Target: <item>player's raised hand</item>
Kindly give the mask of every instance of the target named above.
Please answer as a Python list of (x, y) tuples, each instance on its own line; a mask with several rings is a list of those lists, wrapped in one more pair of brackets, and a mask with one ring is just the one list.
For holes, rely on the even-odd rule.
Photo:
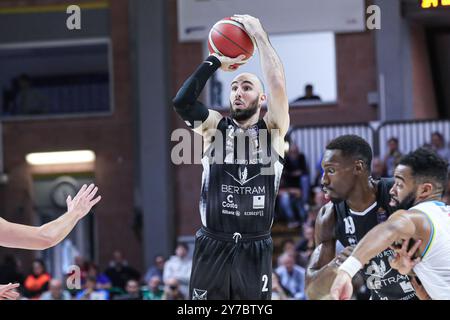
[(421, 261), (421, 257), (414, 258), (415, 253), (416, 253), (422, 244), (422, 240), (417, 240), (413, 246), (408, 250), (409, 238), (408, 240), (404, 240), (402, 246), (398, 248), (390, 246), (395, 251), (395, 255), (389, 262), (392, 268), (397, 269), (400, 273), (405, 275), (409, 273), (414, 267), (416, 265)]
[(234, 58), (227, 57), (216, 53), (214, 53), (210, 54), (214, 56), (221, 62), (221, 70), (229, 72), (237, 69), (237, 65), (242, 61), (244, 60), (246, 56), (244, 55), (239, 55), (238, 57)]
[(84, 217), (91, 209), (91, 208), (101, 200), (101, 195), (94, 198), (99, 188), (94, 185), (93, 183), (88, 186), (84, 184), (75, 197), (72, 199), (70, 195), (68, 197), (66, 201), (68, 209), (68, 212), (73, 212), (80, 218)]
[(231, 19), (240, 23), (243, 25), (249, 35), (254, 38), (258, 35), (262, 35), (266, 34), (258, 18), (245, 14), (245, 15), (236, 14), (231, 17)]

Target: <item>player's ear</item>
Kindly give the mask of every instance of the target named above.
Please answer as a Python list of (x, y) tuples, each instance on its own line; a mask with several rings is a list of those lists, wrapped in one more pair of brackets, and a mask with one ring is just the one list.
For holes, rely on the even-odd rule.
[(432, 183), (424, 183), (419, 185), (417, 197), (420, 198), (424, 199), (428, 197), (434, 193), (434, 187)]
[(359, 175), (363, 173), (365, 169), (365, 166), (362, 160), (356, 160), (354, 163), (354, 174)]
[(267, 100), (267, 96), (265, 94), (261, 94), (259, 100), (260, 98), (260, 102), (262, 103), (266, 101)]

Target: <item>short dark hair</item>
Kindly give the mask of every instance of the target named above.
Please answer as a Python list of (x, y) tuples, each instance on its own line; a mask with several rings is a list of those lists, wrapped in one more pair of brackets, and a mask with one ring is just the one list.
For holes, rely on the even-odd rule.
[(179, 246), (183, 247), (186, 251), (189, 251), (189, 247), (187, 243), (185, 242), (178, 242), (177, 245), (177, 247), (181, 247)]
[(313, 85), (311, 84), (306, 84), (305, 87), (306, 90), (309, 90), (307, 89), (312, 90), (313, 89)]
[(396, 142), (394, 143), (398, 144), (398, 138), (394, 137), (391, 137), (388, 141), (388, 143), (392, 142)]
[(431, 136), (437, 136), (441, 141), (445, 141), (445, 140), (443, 136), (439, 131), (434, 131), (436, 132), (433, 132)]
[(429, 149), (421, 147), (421, 148), (409, 153), (401, 158), (399, 164), (410, 167), (411, 168), (413, 177), (421, 181), (429, 181), (435, 183), (437, 188), (438, 187), (442, 188), (444, 193), (446, 187), (448, 176), (448, 163), (436, 153)]
[(326, 147), (327, 150), (341, 150), (343, 155), (343, 156), (356, 158), (363, 161), (367, 167), (367, 169), (370, 173), (371, 169), (372, 155), (372, 151), (371, 147), (368, 142), (359, 136), (355, 135), (342, 135), (332, 140)]

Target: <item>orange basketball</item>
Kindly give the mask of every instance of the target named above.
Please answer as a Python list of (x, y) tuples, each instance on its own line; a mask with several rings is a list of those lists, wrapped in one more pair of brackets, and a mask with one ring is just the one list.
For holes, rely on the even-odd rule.
[(253, 56), (255, 47), (254, 41), (248, 34), (242, 24), (227, 17), (214, 24), (209, 33), (208, 48), (210, 53), (216, 53), (227, 57), (234, 58), (240, 55), (245, 55), (244, 60), (240, 64), (244, 64)]

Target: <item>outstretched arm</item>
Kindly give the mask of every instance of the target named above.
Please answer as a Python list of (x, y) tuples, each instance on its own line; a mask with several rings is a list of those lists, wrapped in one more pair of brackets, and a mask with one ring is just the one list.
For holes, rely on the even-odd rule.
[(415, 225), (408, 216), (407, 211), (401, 210), (392, 215), (387, 221), (374, 227), (370, 232), (368, 232), (358, 244), (353, 252), (352, 257), (358, 259), (362, 265), (368, 263), (370, 259), (386, 249), (393, 243), (400, 240), (412, 238), (416, 234), (416, 229)]
[(284, 69), (281, 60), (272, 46), (266, 33), (258, 19), (249, 15), (234, 15), (232, 19), (243, 24), (250, 36), (254, 38), (259, 52), (261, 66), (265, 82), (268, 86), (269, 91), (268, 96), (268, 101), (267, 105), (268, 111), (265, 117), (268, 125), (269, 129), (279, 129), (283, 139), (289, 127), (289, 107), (286, 89), (286, 83)]
[(404, 210), (400, 210), (395, 213), (385, 222), (378, 225), (365, 235), (356, 247), (351, 256), (339, 269), (339, 271), (330, 291), (331, 297), (335, 299), (345, 300), (350, 299), (352, 292), (351, 279), (362, 266), (369, 262), (369, 260), (390, 246), (393, 242), (416, 237), (417, 229), (415, 224), (411, 218), (411, 214)]
[(101, 196), (94, 198), (98, 189), (92, 184), (88, 187), (84, 185), (73, 199), (69, 196), (67, 200), (68, 211), (57, 219), (38, 227), (24, 225), (20, 224), (12, 223), (0, 218), (0, 245), (5, 247), (25, 249), (36, 250), (43, 250), (54, 246), (64, 239), (71, 231), (80, 219), (84, 217), (96, 203), (100, 202)]

